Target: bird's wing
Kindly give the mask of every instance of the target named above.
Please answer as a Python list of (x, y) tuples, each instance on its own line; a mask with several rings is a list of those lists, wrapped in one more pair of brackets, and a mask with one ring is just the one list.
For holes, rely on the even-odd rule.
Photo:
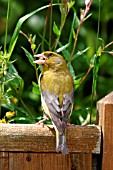
[(42, 96), (42, 106), (45, 113), (50, 119), (51, 117), (51, 119), (53, 123), (56, 127), (59, 132), (62, 133), (63, 133), (66, 127), (66, 125), (67, 123), (72, 110), (73, 102), (73, 92), (64, 94), (63, 97), (63, 104), (61, 108), (60, 105), (58, 95), (52, 94), (50, 92), (42, 90), (41, 92)]

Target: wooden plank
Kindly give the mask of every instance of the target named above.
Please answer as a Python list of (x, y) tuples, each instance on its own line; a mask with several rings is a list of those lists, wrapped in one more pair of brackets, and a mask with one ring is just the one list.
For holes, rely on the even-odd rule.
[(77, 153), (75, 154), (71, 154), (71, 162), (72, 164), (71, 167), (72, 165), (71, 170), (92, 170), (92, 154), (90, 153)]
[(43, 170), (54, 170), (52, 169), (57, 170), (71, 170), (71, 166), (70, 157), (69, 155), (58, 154), (54, 153), (51, 153), (47, 154), (41, 154), (41, 161), (40, 159), (41, 164), (40, 168), (41, 170), (41, 166)]
[(102, 126), (103, 143), (102, 148), (102, 170), (113, 170), (113, 92), (109, 94), (105, 97), (99, 101), (98, 100), (97, 107), (97, 113), (99, 116), (99, 125)]
[(90, 153), (79, 153), (67, 155), (52, 153), (18, 153), (13, 152), (9, 153), (9, 170), (38, 170), (36, 169), (43, 170), (79, 170), (92, 170), (92, 154)]
[(92, 154), (92, 170), (101, 170), (102, 156), (101, 154)]
[(9, 151), (9, 169), (7, 170), (24, 170), (24, 158), (23, 160), (24, 156), (24, 153), (10, 153)]
[(39, 153), (41, 154), (37, 153), (19, 153), (11, 152), (13, 153), (9, 153), (9, 170), (39, 170), (37, 169), (42, 170), (71, 170), (71, 166), (70, 157), (69, 155), (58, 154), (54, 153)]
[[(40, 126), (33, 124), (1, 124), (0, 127), (0, 150), (3, 151), (18, 151), (29, 152), (27, 151), (34, 152), (55, 152), (55, 133), (54, 129), (46, 126), (44, 128)], [(84, 126), (86, 127), (78, 126), (68, 126), (67, 129), (66, 133), (67, 143), (70, 152), (77, 152), (96, 153), (100, 153), (101, 133), (101, 128), (98, 126)]]
[(8, 157), (9, 158), (8, 152), (0, 152), (0, 170), (9, 170), (9, 165), (8, 167), (9, 163)]

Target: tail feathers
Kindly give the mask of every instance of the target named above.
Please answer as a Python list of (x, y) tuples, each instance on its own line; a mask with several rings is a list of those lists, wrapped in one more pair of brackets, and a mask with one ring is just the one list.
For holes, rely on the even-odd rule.
[(64, 154), (68, 154), (69, 152), (68, 148), (67, 147), (65, 135), (64, 133), (60, 134), (59, 133), (57, 130), (56, 135), (56, 152), (59, 153), (60, 152)]

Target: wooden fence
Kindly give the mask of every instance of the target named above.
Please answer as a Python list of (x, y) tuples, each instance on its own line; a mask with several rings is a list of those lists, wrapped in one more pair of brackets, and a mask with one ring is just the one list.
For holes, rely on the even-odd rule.
[(55, 134), (54, 130), (52, 126), (46, 127), (43, 128), (34, 124), (1, 124), (0, 127), (0, 170), (113, 170), (113, 124), (112, 126), (113, 118), (113, 92), (104, 98), (97, 102), (97, 125), (92, 125), (83, 127), (81, 126), (73, 126), (67, 127), (66, 133), (67, 143), (70, 153), (69, 155), (57, 154), (55, 151)]

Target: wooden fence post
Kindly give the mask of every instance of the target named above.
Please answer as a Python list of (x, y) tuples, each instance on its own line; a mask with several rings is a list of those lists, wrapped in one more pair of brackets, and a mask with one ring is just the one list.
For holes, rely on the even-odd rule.
[(101, 134), (101, 130), (100, 126), (96, 125), (86, 126), (71, 126), (67, 127), (66, 131), (66, 135), (67, 143), (70, 153), (70, 154), (66, 155), (62, 154), (57, 154), (55, 150), (55, 132), (52, 126), (47, 127), (46, 125), (44, 128), (35, 124), (0, 124), (0, 170), (53, 170), (51, 169), (58, 170), (92, 170), (92, 165), (93, 167), (92, 161), (93, 159), (92, 154), (98, 155), (100, 154)]
[(102, 145), (102, 170), (113, 170), (113, 92), (109, 94), (97, 102), (97, 113), (99, 117), (99, 124), (102, 128), (102, 134), (103, 138)]

